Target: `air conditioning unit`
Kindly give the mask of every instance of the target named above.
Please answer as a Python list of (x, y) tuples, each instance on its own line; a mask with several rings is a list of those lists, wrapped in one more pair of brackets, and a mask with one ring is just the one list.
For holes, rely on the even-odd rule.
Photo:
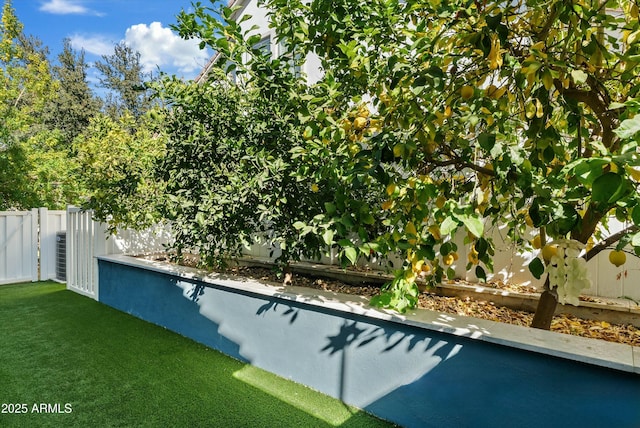
[(63, 282), (66, 282), (66, 232), (56, 232), (56, 280)]

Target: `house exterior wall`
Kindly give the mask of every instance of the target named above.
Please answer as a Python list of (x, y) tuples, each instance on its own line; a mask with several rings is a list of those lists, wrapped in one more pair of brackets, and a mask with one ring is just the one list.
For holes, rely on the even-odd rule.
[[(268, 10), (256, 0), (246, 0), (242, 1), (233, 1), (229, 2), (229, 6), (238, 6), (239, 8), (233, 16), (237, 22), (247, 14), (252, 17), (241, 24), (242, 31), (247, 31), (254, 26), (258, 28), (247, 35), (259, 34), (262, 39), (269, 37), (271, 41), (271, 51), (274, 56), (278, 56), (282, 54), (281, 50), (277, 43), (274, 30), (269, 27)], [(300, 70), (310, 84), (315, 84), (322, 76), (322, 71), (319, 57), (311, 52), (307, 57)], [(207, 66), (201, 75), (206, 74)], [(215, 57), (211, 59), (215, 63)]]

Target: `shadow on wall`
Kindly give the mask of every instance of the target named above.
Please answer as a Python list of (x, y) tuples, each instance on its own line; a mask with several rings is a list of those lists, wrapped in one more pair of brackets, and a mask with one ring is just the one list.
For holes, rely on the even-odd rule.
[(188, 281), (178, 281), (185, 297), (199, 304), (199, 313), (219, 326), (218, 332), (239, 346), (239, 355), (235, 356), (256, 366), (304, 384), (360, 408), (365, 408), (400, 387), (412, 383), (426, 375), (439, 365), (457, 356), (464, 345), (447, 340), (440, 334), (425, 336), (419, 328), (414, 331), (399, 331), (396, 324), (385, 322), (375, 323), (364, 317), (351, 314), (345, 319), (344, 314), (332, 310), (320, 312), (314, 308), (298, 302), (225, 292), (217, 289)]

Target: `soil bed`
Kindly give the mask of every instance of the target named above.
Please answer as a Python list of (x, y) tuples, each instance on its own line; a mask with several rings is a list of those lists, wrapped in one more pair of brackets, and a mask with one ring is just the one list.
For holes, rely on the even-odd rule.
[[(522, 326), (530, 326), (534, 314), (526, 311), (511, 309), (494, 303), (488, 300), (479, 300), (469, 297), (464, 298), (440, 296), (433, 292), (428, 290), (421, 293), (419, 299), (419, 308), (457, 315), (466, 316)], [(636, 346), (640, 346), (640, 329), (630, 324), (615, 324), (603, 321), (585, 319), (566, 314), (556, 314), (552, 320), (551, 331)], [(380, 292), (380, 285), (375, 283), (358, 285), (352, 285), (336, 279), (292, 273), (289, 279), (292, 285), (341, 293), (363, 296), (369, 298)], [(227, 268), (223, 273), (283, 284), (283, 277), (273, 269), (264, 267), (239, 265)], [(498, 282), (486, 285), (490, 287), (513, 292), (535, 294), (535, 288)], [(146, 257), (156, 260), (166, 260), (165, 257), (156, 255)], [(587, 297), (586, 301), (593, 300)]]

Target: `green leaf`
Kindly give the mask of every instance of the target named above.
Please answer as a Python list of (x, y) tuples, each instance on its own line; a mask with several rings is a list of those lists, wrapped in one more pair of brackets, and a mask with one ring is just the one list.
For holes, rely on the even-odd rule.
[(196, 223), (200, 226), (204, 226), (205, 222), (204, 212), (198, 212), (195, 217), (195, 219)]
[(322, 236), (325, 243), (326, 244), (329, 246), (330, 246), (334, 243), (333, 242), (334, 231), (330, 229), (326, 229)]
[(452, 247), (451, 242), (444, 242), (440, 247), (440, 253), (442, 256), (446, 256), (448, 254), (452, 251)]
[(375, 224), (375, 219), (371, 214), (367, 212), (361, 216), (361, 220), (364, 224), (371, 225)]
[(622, 139), (629, 139), (634, 137), (640, 130), (640, 115), (637, 115), (632, 118), (624, 120), (620, 125), (614, 132)]
[(603, 166), (609, 162), (608, 160), (597, 158), (582, 158), (566, 167), (566, 172), (574, 175), (579, 182), (586, 186), (591, 186), (595, 180), (597, 178), (603, 174)]
[(487, 279), (485, 271), (481, 266), (476, 266), (475, 270), (475, 274), (478, 278), (483, 280), (485, 283)]
[(449, 267), (446, 272), (447, 278), (447, 279), (452, 280), (455, 278), (456, 274), (455, 270), (453, 268)]
[(327, 214), (331, 216), (335, 214), (337, 211), (336, 205), (330, 202), (326, 202), (324, 203), (325, 209)]
[(344, 254), (346, 257), (351, 263), (351, 264), (355, 264), (357, 260), (357, 249), (354, 247), (349, 247), (344, 249)]
[(619, 196), (620, 190), (624, 182), (623, 177), (615, 173), (609, 172), (599, 177), (593, 182), (592, 193), (592, 200), (596, 202), (607, 203), (615, 202)]
[(545, 270), (545, 267), (543, 263), (540, 258), (536, 258), (531, 261), (531, 262), (528, 267), (533, 276), (537, 279), (541, 278)]
[(447, 235), (451, 233), (458, 227), (458, 223), (455, 219), (450, 216), (449, 216), (444, 219), (444, 220), (440, 226), (440, 234), (443, 235)]
[(352, 247), (353, 245), (353, 244), (350, 240), (346, 239), (341, 239), (338, 243), (339, 246), (344, 247)]
[(482, 148), (487, 151), (490, 151), (494, 146), (496, 142), (496, 135), (487, 133), (483, 133), (478, 136), (478, 142), (481, 147)]
[(631, 240), (631, 245), (633, 245), (635, 247), (640, 247), (640, 232), (634, 235)]
[(586, 73), (581, 70), (574, 70), (570, 73), (575, 83), (580, 84), (585, 83), (588, 77)]
[(459, 215), (457, 219), (461, 220), (466, 227), (474, 236), (478, 238), (482, 236), (484, 229), (484, 225), (481, 219), (475, 216), (463, 215)]
[(300, 232), (300, 235), (303, 236), (315, 231), (315, 229), (313, 226), (307, 225), (305, 226), (304, 226)]
[(563, 204), (554, 210), (554, 216), (553, 214), (554, 221), (550, 224), (550, 228), (555, 231), (558, 236), (563, 236), (572, 231), (578, 224), (580, 218), (579, 215), (573, 206), (569, 204)]
[(539, 197), (533, 200), (533, 201), (528, 211), (533, 224), (535, 228), (542, 226), (546, 221), (546, 217), (543, 210), (541, 210)]
[(306, 226), (304, 222), (299, 221), (295, 221), (292, 226), (297, 230), (301, 230), (302, 229)]
[(354, 227), (354, 223), (349, 214), (346, 214), (342, 216), (339, 221), (345, 226), (350, 229)]
[(633, 209), (631, 215), (631, 217), (633, 221), (636, 226), (640, 226), (640, 205), (636, 205)]
[(489, 244), (487, 240), (483, 238), (480, 238), (475, 242), (474, 247), (475, 249), (478, 253), (478, 258), (481, 259), (486, 255), (489, 248)]

